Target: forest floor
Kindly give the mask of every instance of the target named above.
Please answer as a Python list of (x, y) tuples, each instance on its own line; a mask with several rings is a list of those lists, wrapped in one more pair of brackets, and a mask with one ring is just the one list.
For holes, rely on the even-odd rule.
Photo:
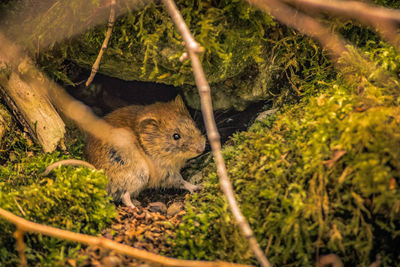
[[(111, 226), (103, 231), (101, 236), (132, 247), (163, 255), (171, 251), (171, 247), (166, 240), (172, 237), (173, 230), (177, 227), (185, 213), (184, 206), (184, 200), (188, 192), (181, 190), (168, 189), (164, 190), (146, 190), (137, 198), (140, 202), (136, 209), (120, 206), (117, 207), (118, 214)], [(121, 255), (109, 250), (92, 247), (88, 247), (80, 251), (80, 255), (87, 257), (83, 264), (79, 264), (79, 266), (113, 267), (120, 266), (150, 266), (136, 259)], [(74, 266), (78, 265), (73, 260), (69, 263)]]

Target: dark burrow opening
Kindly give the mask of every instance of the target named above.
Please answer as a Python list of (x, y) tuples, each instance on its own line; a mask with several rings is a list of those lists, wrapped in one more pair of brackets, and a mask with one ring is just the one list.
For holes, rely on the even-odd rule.
[[(81, 70), (79, 75), (72, 81), (78, 84), (77, 86), (67, 86), (66, 89), (72, 96), (91, 107), (95, 114), (101, 117), (118, 108), (129, 105), (146, 105), (158, 102), (166, 102), (175, 98), (180, 91), (180, 88), (160, 83), (135, 81), (126, 81), (97, 73), (92, 83), (88, 88), (84, 84), (90, 72), (86, 70)], [(221, 142), (224, 143), (236, 132), (245, 130), (254, 120), (258, 114), (268, 104), (263, 101), (259, 101), (251, 104), (244, 111), (228, 110), (220, 110), (214, 111), (214, 115), (221, 138)], [(187, 107), (200, 130), (205, 133), (203, 118), (201, 111)], [(210, 149), (208, 145), (206, 150)]]

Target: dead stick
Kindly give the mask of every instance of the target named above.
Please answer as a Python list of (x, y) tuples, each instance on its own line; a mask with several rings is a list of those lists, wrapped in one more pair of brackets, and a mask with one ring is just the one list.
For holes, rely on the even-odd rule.
[(84, 166), (90, 169), (96, 169), (93, 165), (87, 162), (82, 160), (72, 159), (65, 159), (67, 160), (62, 160), (55, 162), (48, 166), (45, 170), (41, 175), (41, 176), (45, 176), (49, 174), (51, 171), (59, 167), (60, 166)]
[(328, 14), (337, 15), (357, 20), (366, 25), (369, 25), (377, 28), (381, 35), (391, 43), (398, 49), (400, 49), (399, 38), (397, 34), (397, 26), (400, 22), (400, 10), (396, 10), (380, 7), (371, 6), (365, 3), (354, 1), (340, 1), (332, 0), (328, 1), (312, 0), (284, 0), (282, 1), (293, 5), (297, 7), (303, 7), (306, 13), (312, 10), (322, 11)]
[(116, 0), (111, 0), (110, 11), (110, 15), (108, 23), (108, 26), (105, 38), (96, 60), (92, 68), (91, 73), (85, 85), (88, 87), (93, 80), (99, 68), (100, 62), (104, 52), (107, 49), (109, 40), (111, 36), (113, 28), (115, 21), (115, 10)]
[(13, 198), (15, 203), (17, 206), (17, 207), (20, 211), (23, 216), (26, 216), (26, 214), (18, 202), (15, 197)]
[(151, 253), (143, 250), (130, 247), (105, 238), (76, 233), (36, 223), (26, 220), (0, 208), (0, 216), (17, 225), (16, 237), (18, 236), (17, 240), (21, 240), (20, 237), (25, 232), (38, 233), (67, 240), (78, 242), (88, 245), (100, 247), (113, 250), (119, 253), (145, 261), (160, 264), (166, 266), (199, 267), (203, 266), (208, 267), (219, 267), (217, 266), (231, 267), (250, 266), (225, 262), (211, 262), (187, 260), (180, 260)]
[(17, 229), (14, 234), (14, 236), (17, 242), (17, 248), (20, 258), (20, 266), (23, 267), (27, 266), (27, 260), (25, 254), (25, 245), (23, 240), (24, 232), (20, 227), (17, 227)]
[(262, 266), (272, 266), (262, 251), (246, 219), (242, 214), (235, 198), (233, 189), (228, 176), (221, 150), (220, 138), (214, 118), (209, 84), (206, 79), (201, 63), (197, 54), (202, 51), (201, 46), (195, 41), (175, 4), (173, 0), (162, 0), (167, 10), (183, 39), (191, 60), (196, 83), (200, 94), (201, 102), (201, 106), (207, 133), (212, 149), (217, 167), (217, 171), (220, 178), (220, 185), (226, 197), (235, 219), (244, 236), (247, 238), (250, 247)]
[(327, 1), (311, 0), (282, 0), (285, 2), (295, 4), (304, 4), (310, 7), (317, 8), (324, 10), (335, 12), (339, 12), (344, 15), (354, 18), (358, 19), (357, 17), (358, 15), (365, 16), (372, 16), (378, 19), (382, 19), (393, 22), (400, 23), (400, 10), (385, 8), (386, 7), (368, 5), (367, 3), (356, 1), (343, 1), (331, 0)]
[(282, 3), (277, 0), (246, 0), (251, 4), (255, 6), (264, 11), (269, 13), (280, 21), (288, 26), (293, 28), (305, 34), (315, 38), (320, 42), (325, 49), (327, 49), (334, 58), (337, 59), (343, 54), (341, 53), (348, 51), (343, 40), (342, 41), (341, 37), (333, 33), (325, 26), (314, 19), (304, 14), (297, 11), (283, 3)]

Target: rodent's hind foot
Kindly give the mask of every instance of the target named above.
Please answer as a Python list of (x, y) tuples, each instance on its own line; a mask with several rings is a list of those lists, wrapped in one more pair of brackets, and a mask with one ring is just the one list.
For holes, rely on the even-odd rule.
[(202, 189), (202, 186), (200, 185), (195, 185), (188, 182), (184, 180), (183, 181), (183, 182), (180, 188), (183, 189), (185, 189), (191, 193), (195, 193), (193, 192), (198, 191)]
[(124, 205), (133, 209), (137, 208), (136, 207), (133, 203), (131, 199), (131, 194), (129, 192), (125, 192), (121, 197), (122, 202)]

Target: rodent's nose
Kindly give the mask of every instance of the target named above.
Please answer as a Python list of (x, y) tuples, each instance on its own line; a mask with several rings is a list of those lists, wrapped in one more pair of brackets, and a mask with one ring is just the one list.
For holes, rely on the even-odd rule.
[(205, 147), (205, 142), (203, 142), (199, 144), (198, 145), (196, 148), (196, 153), (200, 154), (204, 151)]

